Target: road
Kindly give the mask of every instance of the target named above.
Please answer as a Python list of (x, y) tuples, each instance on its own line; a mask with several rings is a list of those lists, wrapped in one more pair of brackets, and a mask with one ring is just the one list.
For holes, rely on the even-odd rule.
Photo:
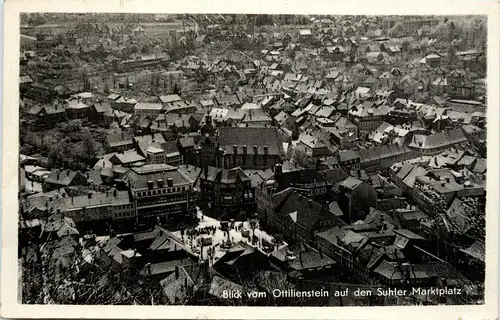
[(20, 34), (21, 38), (23, 38), (35, 41), (38, 39), (35, 37), (21, 34), (21, 36)]
[[(213, 247), (215, 250), (215, 254), (214, 259), (210, 261), (210, 265), (214, 263), (218, 260), (225, 254), (225, 250), (221, 248), (221, 245), (229, 240), (234, 244), (235, 244), (241, 241), (260, 249), (262, 245), (262, 239), (273, 244), (273, 237), (258, 228), (255, 229), (255, 235), (258, 239), (257, 245), (252, 244), (249, 238), (243, 237), (241, 230), (239, 231), (232, 229), (229, 231), (229, 235), (225, 232), (219, 229), (221, 225), (219, 221), (203, 214), (201, 210), (198, 210), (197, 215), (199, 222), (197, 226), (192, 229), (200, 230), (207, 227), (216, 227), (217, 229), (214, 234), (201, 234), (191, 239), (186, 234), (183, 238), (180, 231), (172, 232), (178, 237), (183, 239), (185, 245), (189, 247), (195, 253), (200, 254), (200, 258), (204, 260), (208, 258), (208, 249)], [(203, 247), (203, 252), (201, 255), (201, 247), (197, 240), (205, 237), (212, 237), (212, 245)], [(250, 236), (252, 236), (252, 232), (249, 221), (236, 221), (235, 226), (242, 226), (244, 230), (250, 230)], [(280, 248), (286, 245), (286, 243), (282, 243)]]

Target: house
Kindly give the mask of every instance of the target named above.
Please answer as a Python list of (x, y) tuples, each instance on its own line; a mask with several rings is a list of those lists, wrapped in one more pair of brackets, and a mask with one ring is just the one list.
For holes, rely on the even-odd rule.
[(364, 99), (369, 97), (373, 94), (373, 90), (371, 88), (365, 87), (358, 87), (355, 92), (355, 97), (358, 99)]
[(348, 177), (348, 178), (335, 184), (333, 188), (337, 196), (337, 201), (346, 218), (350, 221), (355, 221), (361, 218), (364, 218), (368, 212), (370, 207), (376, 207), (377, 194), (374, 188), (369, 184), (363, 181), (353, 177)]
[(320, 250), (317, 250), (306, 244), (298, 245), (286, 246), (277, 250), (272, 252), (270, 256), (270, 260), (278, 265), (293, 279), (315, 280), (319, 278), (328, 276), (332, 271), (337, 262), (332, 259)]
[(414, 135), (409, 147), (419, 153), (425, 155), (429, 155), (436, 154), (440, 152), (445, 150), (450, 147), (458, 144), (462, 144), (468, 141), (468, 139), (460, 128), (443, 132), (432, 135)]
[(248, 210), (255, 206), (255, 195), (251, 185), (251, 180), (240, 167), (230, 169), (226, 169), (213, 167), (205, 167), (200, 175), (201, 204), (209, 210), (219, 215), (234, 214), (243, 209)]
[(71, 119), (82, 119), (87, 118), (91, 115), (91, 111), (90, 107), (79, 99), (77, 100), (69, 100), (66, 105), (66, 113), (68, 118)]
[(249, 168), (258, 169), (272, 168), (275, 164), (279, 162), (281, 158), (281, 143), (278, 136), (278, 130), (273, 127), (262, 128), (254, 127), (221, 127), (219, 131), (218, 143), (219, 149), (223, 152), (216, 155), (219, 159), (218, 162), (220, 167), (228, 168), (239, 167), (245, 169)]
[(87, 185), (87, 178), (83, 174), (78, 171), (55, 169), (53, 169), (45, 180), (43, 184), (43, 188), (44, 192), (47, 192), (53, 190), (59, 189), (65, 187)]
[(113, 109), (116, 109), (130, 114), (134, 113), (134, 107), (137, 103), (137, 100), (121, 96), (116, 100), (112, 104)]
[(147, 225), (156, 224), (160, 222), (174, 221), (181, 218), (188, 219), (193, 218), (196, 212), (196, 205), (197, 197), (193, 187), (194, 181), (188, 177), (179, 172), (178, 168), (163, 164), (148, 164), (141, 167), (134, 167), (127, 171), (122, 178), (124, 182), (128, 184), (133, 198), (136, 202), (136, 215), (139, 221)]
[(135, 166), (141, 164), (145, 164), (146, 160), (146, 158), (142, 156), (134, 150), (130, 150), (128, 151), (122, 151), (112, 156), (109, 160), (113, 165), (117, 166), (121, 166), (128, 167)]
[(58, 122), (62, 121), (66, 119), (66, 112), (65, 108), (61, 105), (54, 103), (56, 104), (43, 106), (39, 105), (34, 106), (28, 110), (27, 114), (28, 118), (33, 120), (40, 124), (54, 124)]
[(134, 105), (133, 110), (134, 110), (134, 114), (145, 115), (152, 116), (150, 117), (155, 117), (161, 114), (164, 108), (163, 104), (159, 103), (141, 102), (139, 102)]
[(314, 239), (314, 233), (320, 230), (327, 229), (342, 223), (336, 215), (325, 206), (301, 194), (293, 188), (289, 188), (279, 193), (273, 195), (275, 218), (270, 220), (275, 223), (274, 227), (281, 232), (289, 241), (311, 243)]
[(299, 41), (302, 43), (306, 44), (310, 44), (312, 41), (312, 34), (311, 29), (302, 29), (300, 30), (299, 31)]
[(195, 142), (193, 137), (186, 137), (182, 138), (179, 138), (178, 142), (177, 143), (177, 147), (181, 155), (185, 162), (192, 164), (194, 163), (195, 157), (194, 149), (195, 147)]
[[(89, 119), (92, 121), (96, 122), (100, 122), (105, 120), (104, 113), (108, 113), (113, 111), (109, 102), (98, 102), (90, 106), (90, 110)], [(107, 123), (108, 125), (111, 123)]]

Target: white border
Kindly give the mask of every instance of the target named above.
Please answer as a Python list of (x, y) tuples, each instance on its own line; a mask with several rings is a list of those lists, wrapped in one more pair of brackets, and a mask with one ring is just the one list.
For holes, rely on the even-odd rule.
[[(457, 1), (419, 0), (415, 1), (403, 0), (329, 0), (302, 1), (292, 0), (254, 0), (250, 1), (208, 0), (67, 0), (61, 1), (39, 0), (6, 0), (4, 20), (4, 89), (3, 148), (2, 223), (1, 316), (7, 318), (120, 318), (125, 319), (140, 318), (163, 319), (167, 318), (190, 319), (201, 317), (211, 319), (309, 319), (328, 318), (343, 319), (358, 318), (375, 319), (379, 318), (390, 319), (495, 319), (497, 314), (498, 208), (499, 123), (499, 13), (499, 4), (492, 0), (461, 0)], [(22, 305), (17, 303), (17, 248), (18, 133), (19, 127), (18, 112), (19, 37), (19, 12), (79, 12), (206, 13), (277, 13), (377, 15), (392, 14), (422, 15), (429, 14), (488, 14), (488, 138), (487, 143), (488, 151), (486, 259), (486, 280), (485, 305), (477, 306), (376, 307), (299, 307), (278, 308), (274, 307), (203, 307), (153, 306), (149, 307), (125, 306), (80, 306)]]

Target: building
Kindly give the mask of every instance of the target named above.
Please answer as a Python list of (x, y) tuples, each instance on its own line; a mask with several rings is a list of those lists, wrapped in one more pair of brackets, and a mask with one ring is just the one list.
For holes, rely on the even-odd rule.
[(65, 201), (61, 211), (66, 216), (71, 218), (77, 225), (99, 221), (104, 222), (118, 222), (128, 220), (134, 220), (135, 216), (134, 203), (130, 199), (128, 191), (117, 191), (116, 188), (103, 193), (88, 193), (87, 195), (64, 197)]
[(368, 172), (374, 172), (390, 168), (392, 164), (413, 158), (417, 155), (415, 151), (403, 145), (401, 146), (395, 143), (394, 144), (390, 144), (362, 150), (359, 151), (360, 159), (360, 168)]
[(363, 181), (353, 177), (348, 177), (348, 178), (335, 184), (333, 188), (334, 188), (339, 206), (349, 221), (355, 221), (361, 218), (364, 218), (368, 212), (370, 207), (376, 207), (377, 198), (377, 194), (374, 188), (369, 184)]
[(337, 225), (345, 225), (334, 213), (330, 211), (328, 207), (317, 202), (299, 193), (299, 190), (289, 188), (273, 195), (274, 209), (274, 218), (268, 219), (271, 221), (272, 227), (282, 233), (288, 241), (311, 243), (314, 239), (314, 233), (318, 231), (327, 229)]
[(195, 218), (197, 197), (194, 187), (194, 181), (180, 172), (177, 168), (164, 164), (150, 164), (136, 168), (132, 168), (124, 175), (123, 179), (130, 189), (133, 198), (135, 202), (136, 216), (139, 223), (156, 224), (157, 222), (164, 223), (184, 218), (190, 219)]
[(43, 106), (37, 105), (28, 110), (27, 114), (27, 118), (33, 120), (39, 124), (54, 124), (58, 122), (66, 120), (66, 111), (63, 106), (57, 104)]
[(223, 214), (239, 213), (241, 211), (252, 210), (255, 206), (255, 192), (251, 185), (251, 179), (242, 169), (238, 167), (230, 169), (226, 169), (213, 167), (205, 167), (200, 176), (200, 190), (201, 204), (218, 215)]
[(458, 144), (462, 144), (468, 141), (468, 139), (461, 128), (456, 129), (431, 135), (414, 135), (409, 147), (419, 153), (426, 155), (431, 155), (436, 154), (445, 150), (453, 146)]
[(65, 187), (87, 185), (87, 179), (81, 172), (77, 171), (58, 169), (53, 169), (50, 173), (45, 180), (43, 184), (43, 191), (46, 192), (53, 190), (59, 189)]
[(241, 127), (221, 127), (219, 130), (218, 142), (219, 152), (219, 159), (218, 163), (220, 167), (229, 168), (240, 167), (243, 169), (262, 169), (273, 168), (281, 159), (281, 154), (282, 150), (281, 143), (278, 136), (278, 131), (275, 127), (263, 128)]
[[(245, 169), (259, 169), (261, 170), (271, 168), (281, 161), (282, 147), (278, 134), (278, 129), (273, 127), (262, 128), (256, 127), (222, 127), (217, 130), (218, 135), (213, 135), (215, 130), (209, 132), (206, 128), (208, 124), (212, 127), (212, 122), (206, 124), (202, 128), (202, 133), (206, 136), (201, 139), (195, 151), (195, 160), (198, 166), (203, 167), (206, 165), (219, 167), (227, 169), (238, 167)], [(206, 118), (211, 121), (211, 117)]]
[(145, 115), (152, 116), (150, 117), (155, 117), (161, 114), (164, 107), (161, 103), (138, 102), (138, 103), (134, 105), (133, 110), (134, 108), (134, 114)]
[(386, 105), (379, 105), (374, 102), (370, 101), (366, 101), (358, 106), (352, 107), (348, 113), (348, 117), (358, 128), (358, 132), (361, 133), (372, 131), (378, 128), (385, 118), (391, 109)]

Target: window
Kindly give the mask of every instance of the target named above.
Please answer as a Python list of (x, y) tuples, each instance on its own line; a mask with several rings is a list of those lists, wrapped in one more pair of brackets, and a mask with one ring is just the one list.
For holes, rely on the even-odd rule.
[(182, 191), (185, 191), (185, 187), (182, 187)]

